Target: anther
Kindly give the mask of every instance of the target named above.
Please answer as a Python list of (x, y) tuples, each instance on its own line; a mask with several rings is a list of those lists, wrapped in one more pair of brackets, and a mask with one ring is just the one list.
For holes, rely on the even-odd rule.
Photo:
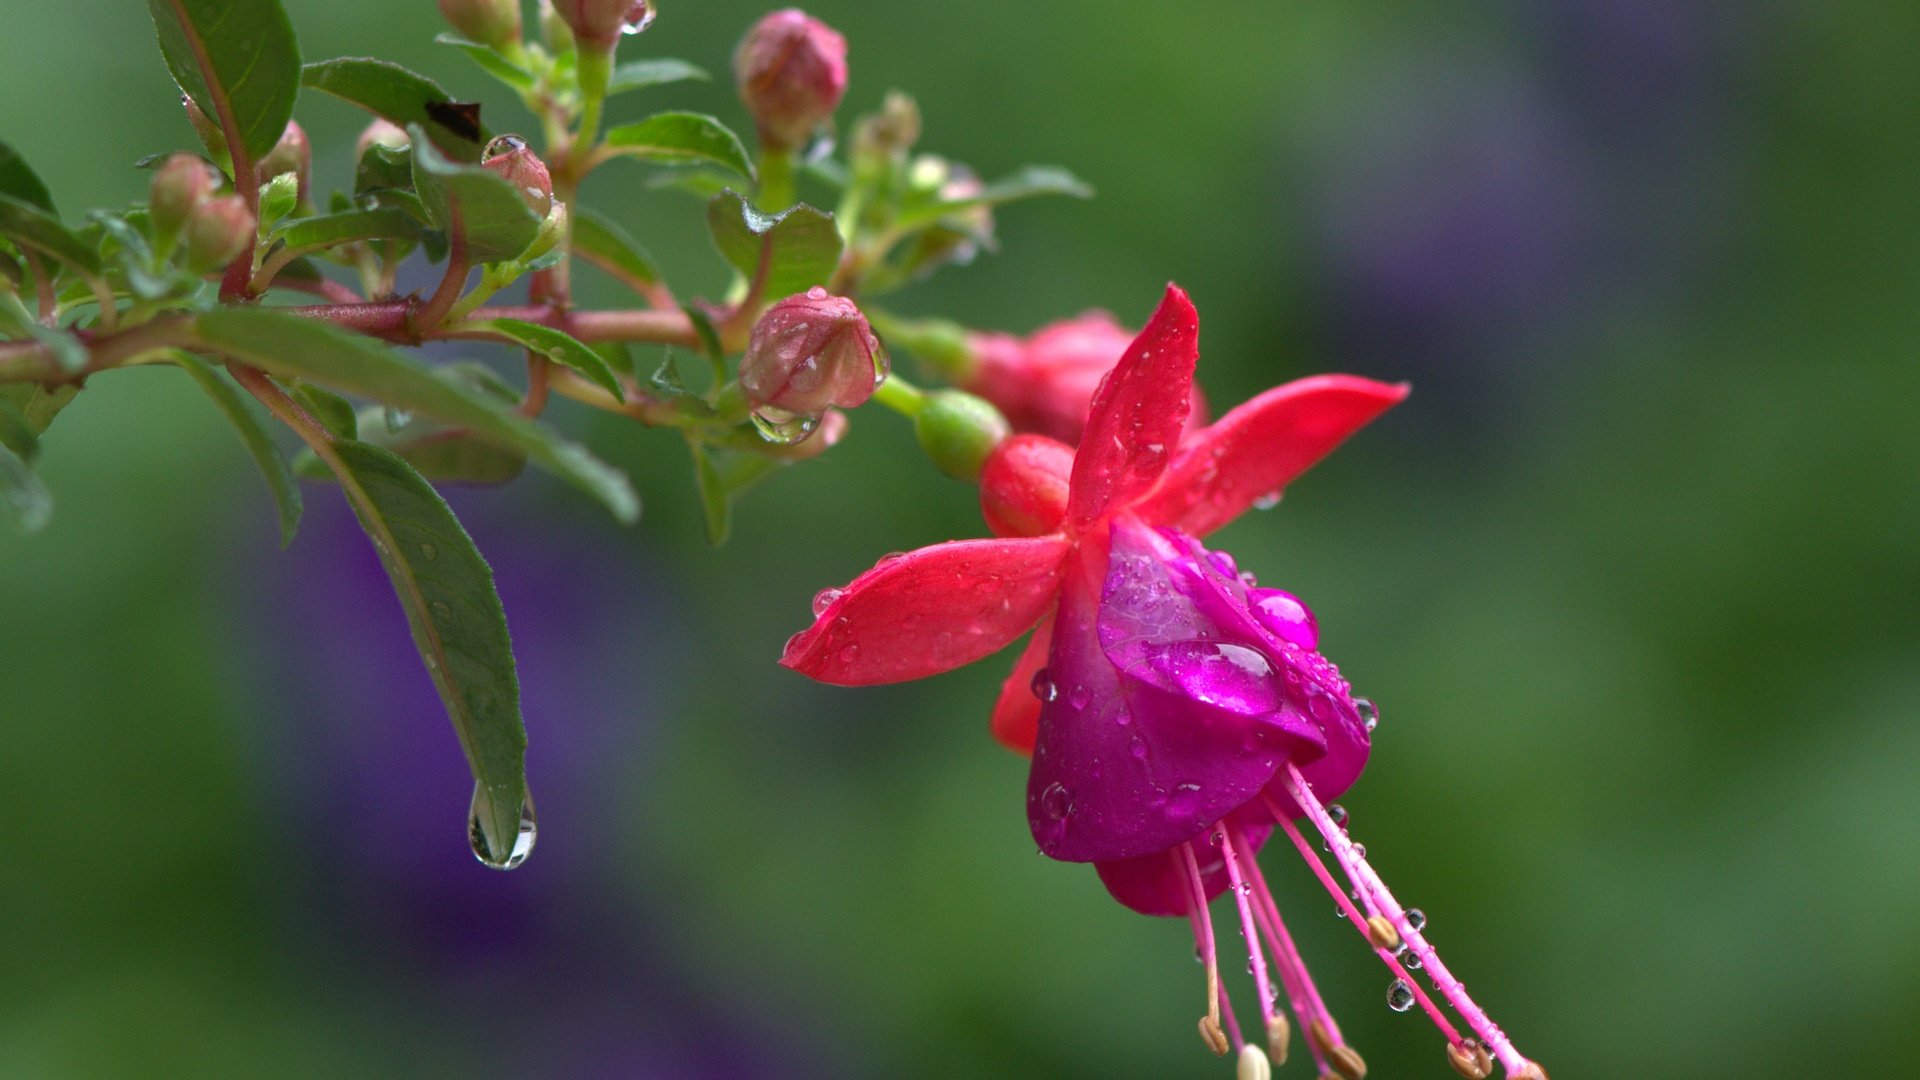
[(1218, 1021), (1212, 1015), (1204, 1015), (1199, 1020), (1198, 1027), (1202, 1040), (1211, 1051), (1218, 1056), (1226, 1056), (1231, 1046)]
[(1266, 1054), (1253, 1044), (1248, 1044), (1243, 1047), (1238, 1059), (1236, 1069), (1236, 1080), (1271, 1080), (1272, 1068)]
[(1308, 1031), (1308, 1038), (1311, 1045), (1324, 1056), (1335, 1045), (1332, 1041), (1323, 1022), (1316, 1018), (1310, 1023)]
[(1369, 941), (1377, 948), (1396, 953), (1403, 947), (1400, 936), (1390, 921), (1384, 916), (1376, 914), (1367, 919)]
[(1527, 1060), (1519, 1070), (1508, 1074), (1509, 1080), (1548, 1080), (1546, 1072), (1538, 1063)]
[(1291, 1035), (1291, 1026), (1285, 1015), (1276, 1012), (1268, 1024), (1267, 1033), (1268, 1049), (1273, 1065), (1282, 1066), (1286, 1063), (1289, 1054)]
[(1491, 1075), (1492, 1063), (1488, 1052), (1474, 1038), (1466, 1038), (1459, 1043), (1449, 1044), (1447, 1052), (1449, 1062), (1457, 1073), (1468, 1080), (1484, 1080)]
[(1363, 1080), (1367, 1073), (1367, 1067), (1360, 1055), (1349, 1046), (1339, 1045), (1328, 1049), (1327, 1054), (1329, 1063), (1343, 1080)]

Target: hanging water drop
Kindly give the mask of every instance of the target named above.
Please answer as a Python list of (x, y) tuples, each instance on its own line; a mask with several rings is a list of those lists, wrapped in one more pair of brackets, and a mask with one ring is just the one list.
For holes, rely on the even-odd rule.
[(1379, 711), (1374, 702), (1366, 697), (1353, 698), (1353, 703), (1366, 731), (1370, 733), (1377, 728), (1379, 720)]
[(1253, 501), (1252, 505), (1254, 509), (1264, 511), (1273, 509), (1281, 502), (1282, 492), (1276, 489), (1256, 497)]
[(411, 410), (387, 404), (384, 409), (384, 421), (389, 433), (396, 433), (410, 423), (413, 415)]
[(651, 25), (657, 14), (650, 0), (636, 0), (628, 10), (621, 24), (621, 34), (630, 36), (641, 33)]
[(533, 849), (537, 838), (537, 824), (532, 796), (527, 794), (519, 809), (518, 825), (511, 837), (502, 837), (500, 846), (508, 848), (503, 855), (495, 851), (496, 845), (489, 842), (487, 831), (493, 816), (493, 801), (482, 784), (476, 783), (470, 805), (469, 824), (469, 842), (475, 857), (484, 865), (501, 870), (512, 870), (525, 862)]
[(828, 588), (817, 593), (812, 600), (812, 611), (816, 618), (824, 614), (827, 609), (844, 595), (844, 590), (833, 588)]
[(1068, 816), (1072, 808), (1071, 792), (1063, 785), (1056, 782), (1047, 787), (1040, 796), (1041, 808), (1051, 819), (1060, 820)]
[(1031, 689), (1034, 696), (1042, 703), (1051, 703), (1057, 700), (1059, 696), (1059, 690), (1057, 685), (1053, 680), (1049, 669), (1043, 667), (1036, 672), (1031, 683)]
[(1396, 1013), (1404, 1013), (1410, 1010), (1415, 1002), (1415, 996), (1412, 987), (1404, 980), (1396, 978), (1390, 984), (1387, 990), (1387, 1003), (1389, 1008)]
[(1409, 908), (1404, 911), (1404, 918), (1408, 928), (1415, 932), (1422, 931), (1427, 923), (1427, 917), (1420, 908)]
[(1410, 970), (1418, 970), (1422, 967), (1422, 963), (1418, 954), (1410, 950), (1401, 958), (1404, 966)]
[(764, 441), (778, 445), (791, 445), (804, 441), (819, 425), (819, 416), (793, 414), (771, 406), (763, 406), (752, 413), (751, 420)]
[(1364, 844), (1354, 843), (1352, 846), (1352, 854), (1357, 859), (1366, 859), (1367, 850)]
[(1326, 810), (1332, 824), (1343, 830), (1347, 827), (1349, 819), (1348, 811), (1341, 804), (1336, 803), (1327, 805)]

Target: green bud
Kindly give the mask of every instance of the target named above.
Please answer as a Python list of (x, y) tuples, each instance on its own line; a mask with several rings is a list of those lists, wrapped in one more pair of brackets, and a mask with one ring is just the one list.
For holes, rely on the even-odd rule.
[(957, 390), (939, 390), (928, 394), (924, 405), (915, 418), (915, 433), (921, 447), (938, 468), (955, 478), (971, 483), (977, 481), (984, 463), (995, 447), (1011, 433), (1010, 425), (1001, 413), (985, 399)]
[(203, 202), (188, 221), (185, 234), (185, 266), (191, 273), (204, 274), (227, 264), (250, 248), (255, 238), (255, 218), (239, 194), (228, 194)]
[(295, 176), (299, 201), (307, 201), (310, 181), (311, 149), (305, 132), (297, 122), (289, 121), (277, 143), (256, 165), (256, 178), (263, 184), (282, 174), (291, 173)]
[(170, 251), (180, 232), (199, 206), (217, 191), (219, 183), (218, 172), (204, 160), (191, 154), (179, 153), (170, 157), (154, 174), (149, 201), (149, 216), (157, 248), (162, 252)]
[(438, 5), (443, 16), (456, 31), (468, 39), (497, 50), (519, 42), (521, 35), (521, 16), (519, 0), (438, 0)]

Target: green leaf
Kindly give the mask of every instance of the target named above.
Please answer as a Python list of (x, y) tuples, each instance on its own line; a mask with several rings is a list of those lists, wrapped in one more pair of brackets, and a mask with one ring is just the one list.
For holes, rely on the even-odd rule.
[(187, 353), (175, 351), (170, 358), (197, 382), (231, 423), (258, 466), (278, 506), (283, 548), (290, 545), (297, 531), (303, 508), (301, 494), (287, 460), (241, 392), (204, 361)]
[(64, 384), (51, 390), (40, 383), (0, 383), (0, 443), (13, 451), (28, 464), (37, 459), (38, 441), (58, 414), (72, 401), (79, 391), (77, 384)]
[(526, 250), (538, 234), (541, 223), (509, 181), (479, 166), (457, 164), (440, 155), (431, 145), (424, 145), (417, 126), (409, 129), (415, 140), (413, 160), (415, 186), (434, 228), (452, 233), (456, 218), (466, 237), (469, 257), (476, 262), (496, 262), (514, 258)]
[(589, 208), (579, 207), (573, 210), (572, 241), (574, 253), (584, 258), (622, 283), (638, 292), (660, 284), (660, 276), (652, 258), (635, 239), (610, 218)]
[(708, 221), (715, 243), (723, 257), (749, 281), (760, 298), (782, 298), (828, 282), (839, 265), (843, 242), (832, 216), (803, 203), (774, 216), (760, 213), (740, 194), (729, 189), (709, 202)]
[(464, 52), (482, 69), (500, 81), (518, 90), (525, 91), (530, 90), (535, 86), (536, 80), (532, 73), (516, 64), (491, 47), (471, 41), (453, 33), (443, 32), (435, 37), (436, 42), (453, 46)]
[(101, 263), (97, 251), (46, 211), (36, 205), (6, 194), (0, 194), (0, 236), (4, 236), (25, 248), (31, 248), (87, 274), (96, 275), (101, 272)]
[(294, 31), (278, 0), (148, 0), (164, 58), (176, 82), (209, 117), (220, 123), (223, 115), (231, 115), (235, 131), (250, 157), (257, 159), (268, 153), (281, 137), (291, 116), (300, 85), (300, 56)]
[(298, 177), (294, 172), (279, 173), (260, 188), (258, 222), (257, 226), (259, 235), (264, 236), (280, 223), (298, 207)]
[(437, 83), (396, 64), (371, 58), (340, 58), (306, 65), (302, 77), (306, 86), (340, 98), (403, 127), (421, 126), (439, 149), (461, 162), (477, 162), (489, 135), (478, 119), (477, 106), (455, 101)]
[(350, 242), (373, 239), (411, 239), (418, 236), (421, 228), (411, 214), (397, 207), (377, 207), (298, 219), (282, 223), (270, 237), (292, 249), (302, 251), (330, 248)]
[(339, 480), (363, 528), (372, 541), (403, 608), (417, 648), (448, 713), (482, 797), (475, 802), (486, 809), (477, 823), (487, 847), (503, 861), (513, 847), (527, 793), (524, 769), (526, 737), (520, 709), (519, 688), (505, 614), (494, 585), (492, 571), (444, 501), (411, 466), (391, 452), (355, 440), (334, 443)]
[(360, 156), (356, 166), (354, 192), (358, 195), (390, 189), (411, 192), (413, 188), (412, 146), (393, 147), (374, 142)]
[(499, 334), (568, 368), (609, 392), (618, 400), (625, 401), (624, 389), (617, 377), (604, 359), (585, 344), (562, 331), (530, 322), (504, 318), (480, 323), (466, 324), (476, 329), (484, 328)]
[(23, 534), (37, 532), (47, 524), (52, 512), (52, 498), (45, 485), (24, 461), (5, 445), (0, 445), (0, 504), (8, 507), (16, 529)]
[(8, 195), (41, 209), (51, 214), (55, 212), (50, 194), (44, 184), (23, 159), (10, 145), (0, 140), (0, 194)]
[(356, 409), (347, 399), (325, 388), (306, 381), (295, 381), (289, 389), (290, 395), (331, 434), (338, 438), (351, 439), (358, 437), (358, 423)]
[(1092, 188), (1065, 169), (1049, 166), (1026, 166), (1012, 175), (985, 185), (976, 195), (961, 199), (939, 200), (903, 209), (894, 224), (899, 229), (907, 230), (930, 224), (946, 216), (982, 206), (992, 206), (1043, 195), (1066, 195), (1079, 198), (1091, 198), (1094, 193)]
[(494, 445), (523, 450), (534, 461), (598, 498), (624, 523), (638, 519), (639, 502), (626, 476), (593, 456), (582, 447), (521, 416), (478, 391), (435, 377), (429, 368), (381, 342), (308, 319), (263, 308), (234, 308), (203, 313), (193, 323), (205, 347), (243, 360), (284, 379), (307, 379), (465, 429)]
[(494, 486), (510, 482), (523, 472), (527, 461), (525, 454), (479, 440), (464, 432), (447, 430), (395, 442), (392, 448), (427, 478), (437, 482)]
[(701, 502), (707, 536), (711, 545), (718, 546), (724, 542), (730, 533), (731, 521), (731, 499), (719, 472), (714, 466), (707, 448), (690, 434), (688, 444), (695, 467), (696, 488)]
[(650, 189), (684, 191), (697, 197), (704, 202), (731, 188), (735, 181), (731, 175), (720, 170), (705, 168), (681, 168), (661, 171), (647, 179), (646, 184)]
[(713, 117), (689, 112), (666, 112), (637, 122), (612, 129), (605, 137), (606, 148), (615, 153), (651, 160), (674, 162), (706, 161), (723, 166), (747, 178), (753, 177), (752, 163), (739, 137)]
[(683, 60), (668, 57), (633, 61), (619, 65), (612, 74), (607, 91), (608, 95), (686, 80), (708, 81), (710, 75), (704, 70)]

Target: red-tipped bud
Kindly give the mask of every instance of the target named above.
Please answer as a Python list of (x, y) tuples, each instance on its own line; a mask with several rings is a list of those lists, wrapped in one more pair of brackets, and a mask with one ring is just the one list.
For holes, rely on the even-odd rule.
[(794, 148), (806, 142), (817, 128), (832, 117), (844, 93), (847, 79), (846, 42), (842, 34), (797, 9), (785, 9), (768, 14), (747, 33), (735, 52), (733, 63), (740, 96), (757, 124), (762, 144), (777, 148)]
[(1052, 439), (1036, 435), (1015, 435), (1001, 442), (986, 459), (980, 475), (980, 494), (983, 516), (995, 535), (1011, 537), (1046, 535), (1057, 530), (1065, 517), (1074, 452), (1072, 448)]
[(650, 0), (551, 0), (552, 10), (569, 30), (581, 49), (608, 53), (622, 34), (635, 34), (645, 29), (654, 20), (655, 12)]
[(299, 197), (302, 202), (307, 201), (310, 177), (311, 148), (307, 137), (298, 122), (289, 121), (279, 141), (258, 163), (256, 168), (257, 180), (262, 184), (283, 173), (291, 172), (296, 175)]
[(190, 95), (183, 94), (181, 100), (183, 108), (192, 127), (211, 157), (225, 169), (230, 159), (230, 152), (224, 134), (217, 121), (207, 115), (192, 99)]
[(497, 49), (516, 43), (521, 38), (521, 16), (519, 0), (438, 0), (438, 6), (444, 18), (458, 33), (472, 41)]
[(361, 132), (356, 144), (356, 160), (365, 154), (373, 146), (378, 145), (397, 150), (410, 145), (410, 137), (405, 129), (384, 119), (376, 118)]
[(227, 264), (249, 249), (255, 238), (256, 220), (239, 194), (229, 194), (207, 200), (200, 205), (188, 221), (185, 234), (185, 263), (188, 270), (198, 275)]
[(169, 246), (199, 206), (213, 195), (218, 188), (219, 176), (216, 170), (204, 160), (194, 155), (181, 153), (173, 155), (155, 172), (150, 193), (149, 218), (157, 237), (162, 238), (162, 247)]
[(485, 168), (508, 181), (537, 215), (544, 218), (552, 208), (553, 185), (548, 167), (521, 137), (514, 135), (502, 135), (492, 140), (485, 150), (482, 163)]
[[(1105, 311), (1091, 311), (1074, 318), (1050, 324), (1024, 340), (1006, 334), (974, 333), (967, 339), (973, 362), (971, 371), (961, 382), (964, 388), (993, 402), (1004, 412), (1017, 431), (1040, 433), (1070, 444), (1078, 443), (1094, 392), (1135, 337)], [(1208, 410), (1196, 386), (1187, 425), (1189, 432), (1204, 424)]]
[(795, 417), (819, 416), (830, 406), (853, 408), (865, 402), (888, 372), (888, 357), (865, 317), (852, 300), (831, 295), (817, 287), (774, 304), (755, 324), (740, 366), (740, 386), (747, 399), (763, 415), (771, 411)]

